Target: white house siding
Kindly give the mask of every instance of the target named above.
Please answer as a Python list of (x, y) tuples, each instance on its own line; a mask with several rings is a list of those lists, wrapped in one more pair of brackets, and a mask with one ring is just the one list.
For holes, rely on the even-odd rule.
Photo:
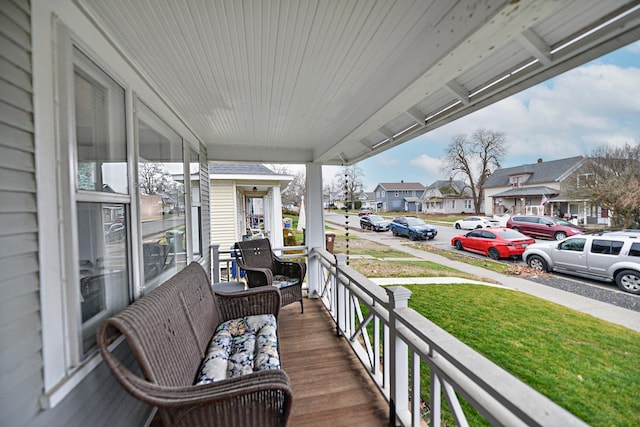
[[(0, 0), (0, 339), (2, 343), (0, 347), (0, 426), (143, 426), (148, 419), (152, 409), (136, 400), (124, 391), (103, 364), (99, 363), (65, 394), (49, 408), (44, 407), (45, 376), (44, 359), (43, 304), (49, 302), (44, 297), (41, 272), (58, 255), (53, 251), (43, 251), (41, 233), (54, 232), (48, 227), (43, 227), (43, 219), (56, 214), (56, 204), (38, 203), (38, 197), (43, 190), (36, 185), (38, 175), (49, 169), (41, 167), (42, 153), (52, 151), (48, 139), (36, 135), (36, 123), (40, 120), (34, 99), (42, 104), (42, 93), (34, 95), (33, 62), (46, 56), (45, 64), (51, 64), (51, 56), (37, 50), (38, 43), (32, 37), (38, 17), (51, 21), (47, 0)], [(201, 172), (202, 214), (203, 218), (202, 233), (206, 236), (205, 249), (209, 240), (208, 171), (205, 164)], [(135, 371), (135, 363), (128, 346), (124, 343), (114, 350), (125, 366)], [(37, 71), (46, 73), (53, 70), (40, 67)], [(206, 148), (202, 144), (201, 153), (206, 159)], [(47, 86), (38, 78), (39, 88)], [(56, 354), (60, 359), (64, 358), (64, 354)]]
[(238, 231), (238, 215), (236, 199), (236, 188), (233, 181), (226, 181), (216, 180), (211, 183), (211, 243), (220, 245), (220, 249), (228, 249), (237, 241)]
[(37, 226), (34, 127), (33, 121), (30, 10), (27, 2), (0, 0), (0, 256), (0, 358), (0, 412), (3, 425), (25, 425), (36, 416), (38, 409), (38, 398), (43, 386), (41, 371), (42, 360), (41, 351), (42, 345), (40, 333)]
[(98, 367), (54, 409), (42, 410), (39, 403), (44, 387), (42, 364), (42, 342), (41, 331), (37, 209), (48, 209), (52, 207), (36, 207), (36, 174), (33, 111), (30, 4), (27, 0), (0, 0), (0, 225), (0, 331), (1, 348), (0, 353), (0, 413), (2, 417), (0, 424), (10, 426), (28, 425), (33, 426), (142, 425), (150, 410), (126, 394), (102, 365)]

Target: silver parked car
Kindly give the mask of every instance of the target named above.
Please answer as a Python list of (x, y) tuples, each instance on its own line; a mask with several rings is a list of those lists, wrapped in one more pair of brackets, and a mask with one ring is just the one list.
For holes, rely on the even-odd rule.
[(559, 272), (609, 282), (615, 281), (617, 285), (621, 290), (635, 294), (640, 294), (640, 230), (626, 230), (611, 232), (602, 232), (591, 234), (582, 234), (570, 237), (558, 242), (552, 242), (538, 243), (528, 246), (523, 254), (523, 260), (531, 267), (540, 271), (551, 272)]

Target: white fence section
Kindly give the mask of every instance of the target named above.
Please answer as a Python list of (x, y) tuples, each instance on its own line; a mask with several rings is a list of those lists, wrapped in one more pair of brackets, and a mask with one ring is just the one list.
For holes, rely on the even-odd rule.
[[(469, 426), (460, 399), (469, 404), (493, 425), (512, 426), (586, 426), (587, 424), (522, 382), (407, 306), (411, 292), (400, 286), (382, 288), (346, 264), (344, 255), (334, 255), (324, 249), (314, 248), (306, 254), (306, 247), (287, 247), (286, 250), (305, 250), (303, 254), (289, 255), (296, 257), (307, 257), (309, 263), (320, 263), (319, 277), (307, 277), (308, 282), (314, 281), (312, 298), (321, 298), (336, 325), (336, 333), (345, 337), (356, 355), (389, 403), (392, 424), (403, 426), (419, 426), (427, 421), (430, 427), (442, 426), (442, 400), (444, 396), (457, 426)], [(212, 281), (220, 280), (220, 269), (229, 271), (229, 263), (233, 262), (232, 251), (221, 251), (212, 245)], [(421, 389), (424, 377), (428, 377), (425, 387)], [(422, 419), (423, 414), (427, 414), (428, 420)]]
[[(411, 292), (402, 286), (382, 288), (347, 265), (341, 255), (336, 256), (322, 249), (314, 248), (309, 253), (309, 262), (321, 262), (321, 277), (315, 278), (321, 282), (319, 295), (313, 295), (321, 298), (336, 323), (337, 332), (347, 338), (353, 350), (372, 378), (389, 402), (394, 424), (404, 426), (421, 426), (421, 414), (427, 412), (429, 426), (441, 426), (442, 400), (444, 396), (457, 426), (468, 426), (467, 420), (459, 399), (466, 401), (493, 425), (518, 426), (586, 426), (584, 422), (499, 367), (418, 313), (407, 307)], [(421, 390), (422, 375), (428, 375), (427, 390)], [(421, 398), (425, 394), (429, 396), (423, 402)]]

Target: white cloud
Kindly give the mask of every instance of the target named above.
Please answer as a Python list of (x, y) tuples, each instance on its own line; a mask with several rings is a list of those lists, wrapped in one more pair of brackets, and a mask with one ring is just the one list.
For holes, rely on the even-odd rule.
[(529, 157), (533, 163), (538, 157), (553, 159), (581, 155), (589, 155), (594, 148), (605, 143), (637, 142), (640, 138), (640, 96), (640, 68), (624, 68), (608, 64), (594, 63), (572, 70), (546, 83), (536, 86), (418, 138), (432, 142), (439, 141), (441, 146), (446, 146), (455, 135), (464, 134), (469, 135), (477, 128), (482, 127), (505, 132), (509, 149), (506, 159)]
[(426, 185), (430, 184), (434, 181), (439, 179), (443, 176), (442, 165), (443, 163), (441, 159), (432, 157), (424, 154), (416, 158), (409, 161), (409, 164), (417, 167), (421, 169), (424, 173), (424, 178), (422, 183)]
[(535, 163), (538, 158), (550, 160), (581, 155), (590, 155), (594, 149), (604, 144), (620, 145), (640, 141), (640, 70), (640, 41), (620, 50), (485, 108), (362, 162), (368, 182), (419, 181), (427, 185), (437, 179), (448, 179), (439, 169), (440, 158), (444, 157), (446, 147), (454, 137), (461, 134), (468, 135), (480, 127), (505, 132), (508, 146), (504, 166), (513, 166), (525, 163)]

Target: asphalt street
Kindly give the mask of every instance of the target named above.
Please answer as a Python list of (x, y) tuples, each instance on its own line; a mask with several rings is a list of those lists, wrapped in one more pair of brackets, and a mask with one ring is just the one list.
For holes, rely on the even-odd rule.
[[(531, 277), (525, 279), (539, 284), (606, 303), (629, 310), (640, 312), (640, 296), (621, 291), (614, 283), (608, 283), (553, 273)], [(414, 244), (430, 245), (440, 249), (456, 251), (451, 245), (451, 237), (466, 232), (466, 230), (457, 230), (451, 226), (434, 223), (438, 231), (437, 237), (430, 241), (412, 242), (403, 237), (395, 237), (389, 232), (375, 232), (361, 230), (359, 224), (359, 216), (350, 214), (347, 219), (344, 214), (336, 213), (325, 213), (325, 220), (329, 222), (334, 226), (344, 227), (347, 220), (351, 234), (356, 236), (407, 251), (409, 248), (405, 245)], [(501, 260), (501, 262), (510, 263), (525, 264), (520, 260)], [(463, 252), (468, 256), (480, 258), (487, 258), (480, 255), (468, 252)]]

